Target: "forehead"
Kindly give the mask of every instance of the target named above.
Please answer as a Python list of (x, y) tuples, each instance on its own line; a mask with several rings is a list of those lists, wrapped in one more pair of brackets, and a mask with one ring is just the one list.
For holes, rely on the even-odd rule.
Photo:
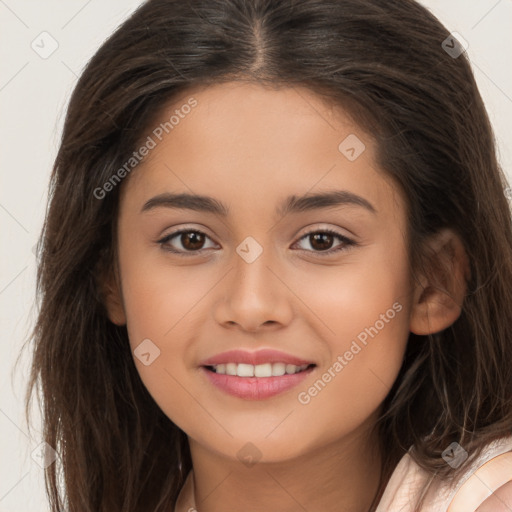
[(256, 208), (274, 209), (283, 204), (283, 196), (311, 194), (332, 189), (343, 189), (364, 197), (379, 210), (395, 210), (403, 206), (396, 187), (375, 163), (375, 144), (371, 135), (358, 126), (341, 106), (329, 102), (304, 87), (270, 87), (252, 83), (232, 82), (191, 89), (163, 109), (142, 138), (149, 136), (155, 141), (154, 147), (130, 176), (123, 188), (123, 195), (127, 195), (142, 204), (151, 195), (173, 192), (215, 196), (222, 203), (236, 205), (240, 208), (250, 208), (254, 214)]

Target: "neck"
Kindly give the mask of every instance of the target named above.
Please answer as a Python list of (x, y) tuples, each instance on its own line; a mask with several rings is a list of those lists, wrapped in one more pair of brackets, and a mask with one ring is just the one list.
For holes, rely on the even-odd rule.
[(248, 467), (238, 461), (221, 456), (189, 438), (193, 467), (196, 508), (202, 512), (219, 512), (227, 510), (253, 510), (265, 503), (265, 510), (272, 512), (324, 511), (329, 512), (368, 512), (377, 494), (381, 475), (381, 455), (375, 434), (359, 433), (350, 435), (308, 451), (308, 453), (282, 462), (264, 462), (264, 458), (253, 466)]

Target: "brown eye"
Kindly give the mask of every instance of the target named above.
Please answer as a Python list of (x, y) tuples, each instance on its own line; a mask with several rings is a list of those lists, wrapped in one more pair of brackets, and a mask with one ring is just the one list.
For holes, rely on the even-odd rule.
[[(332, 230), (319, 230), (306, 233), (299, 241), (307, 240), (312, 249), (313, 250), (305, 249), (308, 252), (318, 253), (320, 255), (330, 255), (336, 252), (348, 249), (351, 246), (356, 246), (357, 244), (353, 241), (342, 235)], [(342, 241), (338, 246), (332, 249), (333, 244), (335, 239)]]
[(316, 233), (314, 234), (308, 235), (310, 238), (310, 242), (312, 247), (321, 251), (330, 249), (332, 245), (334, 240), (334, 236), (328, 233)]
[(197, 232), (188, 232), (180, 234), (180, 240), (184, 248), (188, 250), (196, 250), (201, 249), (205, 238), (204, 234)]
[(162, 248), (170, 252), (185, 255), (184, 253), (191, 253), (190, 255), (201, 252), (204, 248), (205, 241), (210, 238), (204, 233), (198, 230), (184, 229), (167, 235), (157, 242), (162, 246)]

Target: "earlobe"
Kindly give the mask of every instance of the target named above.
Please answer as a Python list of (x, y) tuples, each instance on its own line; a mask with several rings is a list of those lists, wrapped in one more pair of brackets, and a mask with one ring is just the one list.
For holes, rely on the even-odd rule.
[(467, 290), (467, 281), (470, 276), (470, 270), (469, 261), (462, 242), (457, 234), (451, 230), (445, 229), (436, 234), (427, 244), (432, 254), (429, 264), (429, 275), (421, 275), (414, 289), (413, 302), (411, 313), (410, 330), (413, 334), (423, 335), (432, 334), (442, 331), (451, 325), (459, 318), (463, 301)]
[(107, 314), (111, 322), (119, 326), (126, 325), (126, 317), (119, 284), (113, 275), (111, 275), (106, 279), (104, 279), (101, 285), (103, 301), (107, 311)]

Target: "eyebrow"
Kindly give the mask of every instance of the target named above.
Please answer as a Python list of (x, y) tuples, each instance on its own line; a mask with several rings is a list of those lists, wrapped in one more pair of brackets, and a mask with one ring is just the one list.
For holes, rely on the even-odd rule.
[[(313, 194), (306, 194), (302, 196), (292, 195), (285, 199), (276, 209), (276, 213), (281, 216), (296, 213), (345, 205), (358, 206), (363, 208), (376, 215), (377, 211), (368, 200), (349, 191), (343, 190), (333, 190), (328, 192)], [(159, 207), (163, 207), (175, 209), (186, 209), (201, 212), (214, 214), (226, 218), (229, 214), (229, 209), (226, 205), (214, 198), (208, 196), (185, 193), (163, 193), (152, 198), (145, 202), (140, 212), (149, 211)]]

